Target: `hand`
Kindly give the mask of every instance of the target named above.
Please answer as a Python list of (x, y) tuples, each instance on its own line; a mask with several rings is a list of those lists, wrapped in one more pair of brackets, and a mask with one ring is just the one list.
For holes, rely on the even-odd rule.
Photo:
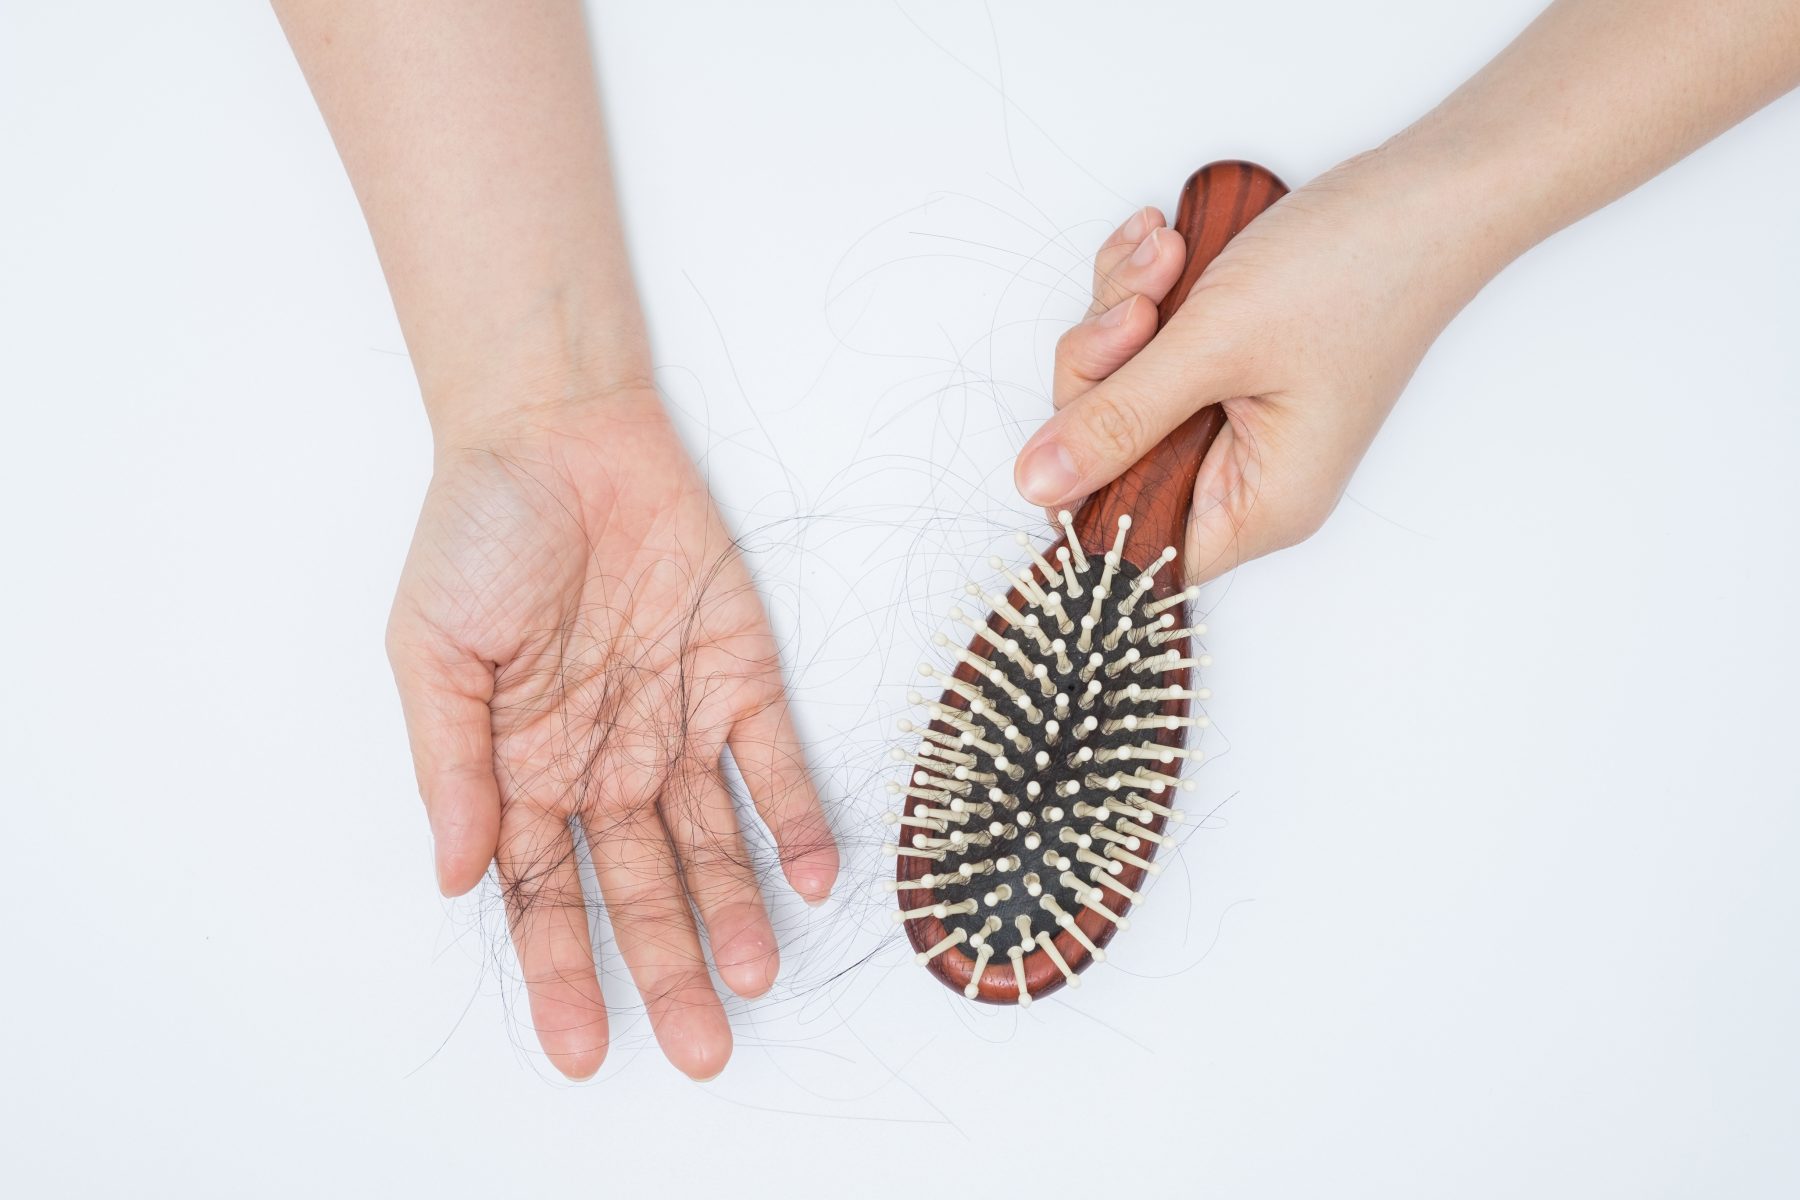
[(1177, 279), (1185, 259), (1181, 238), (1154, 208), (1140, 211), (1111, 236), (1096, 255), (1091, 314), (1062, 337), (1056, 355), (1053, 416), (1027, 444), (1016, 463), (1015, 480), (1025, 498), (1050, 508), (1069, 507), (1124, 471), (1199, 407), (1220, 403), (1230, 419), (1198, 470), (1183, 562), (1196, 582), (1312, 535), (1329, 515), (1371, 440), (1433, 339), (1492, 271), (1477, 237), (1461, 241), (1445, 228), (1445, 213), (1457, 211), (1379, 153), (1353, 161), (1284, 198), (1228, 244), (1160, 334), (1156, 328), (1156, 306)]
[(538, 1036), (555, 1067), (573, 1079), (597, 1072), (607, 1047), (607, 1016), (596, 974), (572, 837), (585, 830), (605, 907), (663, 1051), (683, 1072), (701, 1080), (719, 1073), (729, 1056), (732, 1036), (702, 955), (689, 901), (705, 923), (719, 977), (739, 996), (761, 995), (777, 976), (778, 948), (719, 769), (727, 745), (780, 849), (787, 880), (809, 903), (824, 900), (836, 878), (837, 854), (788, 714), (774, 640), (748, 573), (656, 396), (646, 391), (609, 396), (584, 408), (523, 410), (503, 429), (445, 439), (393, 609), (388, 642), (435, 843), (439, 884), (448, 895), (468, 891), (495, 860)]

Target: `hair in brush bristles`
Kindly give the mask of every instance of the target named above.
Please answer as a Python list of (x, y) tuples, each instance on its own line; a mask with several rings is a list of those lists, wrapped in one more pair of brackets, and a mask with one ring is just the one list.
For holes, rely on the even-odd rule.
[(1159, 868), (1152, 858), (1182, 814), (1172, 803), (1176, 792), (1192, 788), (1181, 769), (1202, 755), (1185, 747), (1187, 730), (1209, 724), (1188, 707), (1210, 693), (1188, 687), (1191, 669), (1211, 665), (1209, 656), (1188, 657), (1188, 644), (1205, 626), (1184, 627), (1185, 605), (1198, 591), (1156, 586), (1177, 555), (1170, 546), (1138, 566), (1129, 556), (1130, 516), (1119, 515), (1111, 546), (1083, 546), (1070, 512), (1058, 514), (1065, 536), (1047, 555), (1018, 534), (1029, 560), (1016, 571), (993, 559), (1009, 590), (988, 592), (971, 582), (967, 593), (992, 608), (986, 621), (959, 606), (948, 615), (973, 633), (967, 649), (941, 632), (933, 640), (956, 660), (948, 669), (927, 661), (919, 671), (944, 691), (941, 699), (910, 695), (931, 717), (923, 727), (902, 719), (899, 729), (919, 740), (892, 756), (908, 765), (906, 779), (888, 784), (902, 803), (885, 818), (899, 829), (894, 889), (918, 961), (971, 999), (1024, 1005), (1061, 984), (1079, 985), (1078, 971), (1104, 958), (1106, 941), (1129, 924), (1126, 912)]

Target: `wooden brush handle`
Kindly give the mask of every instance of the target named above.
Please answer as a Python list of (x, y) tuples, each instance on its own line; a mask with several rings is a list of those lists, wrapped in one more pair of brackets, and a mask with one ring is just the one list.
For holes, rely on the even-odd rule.
[[(1226, 421), (1222, 407), (1212, 404), (1194, 413), (1133, 466), (1087, 499), (1075, 516), (1075, 527), (1085, 547), (1110, 545), (1120, 515), (1130, 515), (1133, 521), (1131, 539), (1146, 558), (1165, 546), (1183, 547), (1197, 470)], [(1159, 329), (1175, 314), (1202, 274), (1228, 241), (1287, 192), (1286, 186), (1266, 168), (1242, 161), (1221, 161), (1204, 166), (1190, 176), (1183, 189), (1173, 227), (1183, 236), (1187, 257), (1183, 271), (1158, 308)], [(1157, 596), (1181, 586), (1180, 572), (1172, 571), (1157, 581)]]

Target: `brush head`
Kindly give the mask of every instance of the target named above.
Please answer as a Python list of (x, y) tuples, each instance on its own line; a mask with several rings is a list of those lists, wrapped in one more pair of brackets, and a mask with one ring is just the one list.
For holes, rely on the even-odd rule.
[(942, 634), (935, 640), (956, 657), (951, 671), (927, 662), (920, 671), (945, 689), (922, 731), (904, 721), (901, 730), (920, 735), (911, 751), (894, 751), (909, 766), (906, 780), (892, 787), (906, 798), (890, 822), (899, 826), (895, 888), (917, 958), (972, 999), (1024, 1003), (1075, 978), (1127, 921), (1169, 825), (1181, 818), (1174, 799), (1189, 784), (1181, 779), (1187, 730), (1206, 721), (1187, 713), (1202, 694), (1186, 687), (1192, 668), (1210, 661), (1188, 657), (1191, 631), (1181, 619), (1191, 593), (1172, 590), (1172, 547), (1140, 559), (1126, 548), (1131, 517), (1120, 516), (1112, 546), (1083, 546), (1066, 511), (1064, 541), (1014, 574), (996, 559), (1012, 590), (985, 596), (994, 611), (983, 623), (959, 608), (950, 615), (975, 631), (966, 650)]
[[(890, 786), (905, 799), (889, 821), (899, 826), (896, 879), (901, 919), (921, 963), (973, 1000), (1023, 1004), (1076, 978), (1125, 922), (1173, 822), (1183, 763), (1199, 758), (1185, 749), (1188, 730), (1206, 723), (1188, 710), (1208, 693), (1187, 687), (1193, 668), (1211, 663), (1188, 646), (1204, 627), (1182, 628), (1193, 590), (1177, 591), (1171, 563), (1187, 525), (1197, 471), (1227, 419), (1220, 405), (1196, 410), (1143, 457), (1084, 501), (1078, 515), (1059, 514), (1066, 538), (1008, 578), (1012, 590), (988, 596), (993, 612), (983, 620), (955, 613), (975, 634), (948, 672), (928, 663), (920, 669), (944, 688), (912, 752), (895, 751), (908, 765), (907, 779)], [(1201, 167), (1185, 183), (1174, 223), (1188, 254), (1181, 276), (1159, 304), (1159, 323), (1168, 321), (1227, 242), (1287, 191), (1279, 179), (1255, 164), (1228, 160)], [(1135, 523), (1137, 547), (1126, 547)]]

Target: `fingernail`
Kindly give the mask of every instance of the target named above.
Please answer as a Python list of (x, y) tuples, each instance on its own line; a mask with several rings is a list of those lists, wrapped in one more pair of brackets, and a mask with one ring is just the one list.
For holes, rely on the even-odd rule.
[(1127, 242), (1135, 242), (1143, 238), (1147, 230), (1148, 222), (1147, 210), (1140, 208), (1123, 226), (1120, 233), (1121, 240)]
[(1018, 490), (1026, 500), (1037, 505), (1055, 504), (1065, 498), (1074, 488), (1078, 480), (1076, 464), (1068, 451), (1059, 443), (1051, 441), (1029, 451), (1022, 460), (1017, 471)]
[(1141, 241), (1129, 259), (1131, 265), (1140, 267), (1148, 265), (1155, 261), (1158, 251), (1158, 235), (1161, 230), (1154, 230)]
[(1096, 325), (1104, 327), (1112, 327), (1122, 325), (1126, 320), (1139, 297), (1134, 294), (1103, 312), (1097, 320)]

